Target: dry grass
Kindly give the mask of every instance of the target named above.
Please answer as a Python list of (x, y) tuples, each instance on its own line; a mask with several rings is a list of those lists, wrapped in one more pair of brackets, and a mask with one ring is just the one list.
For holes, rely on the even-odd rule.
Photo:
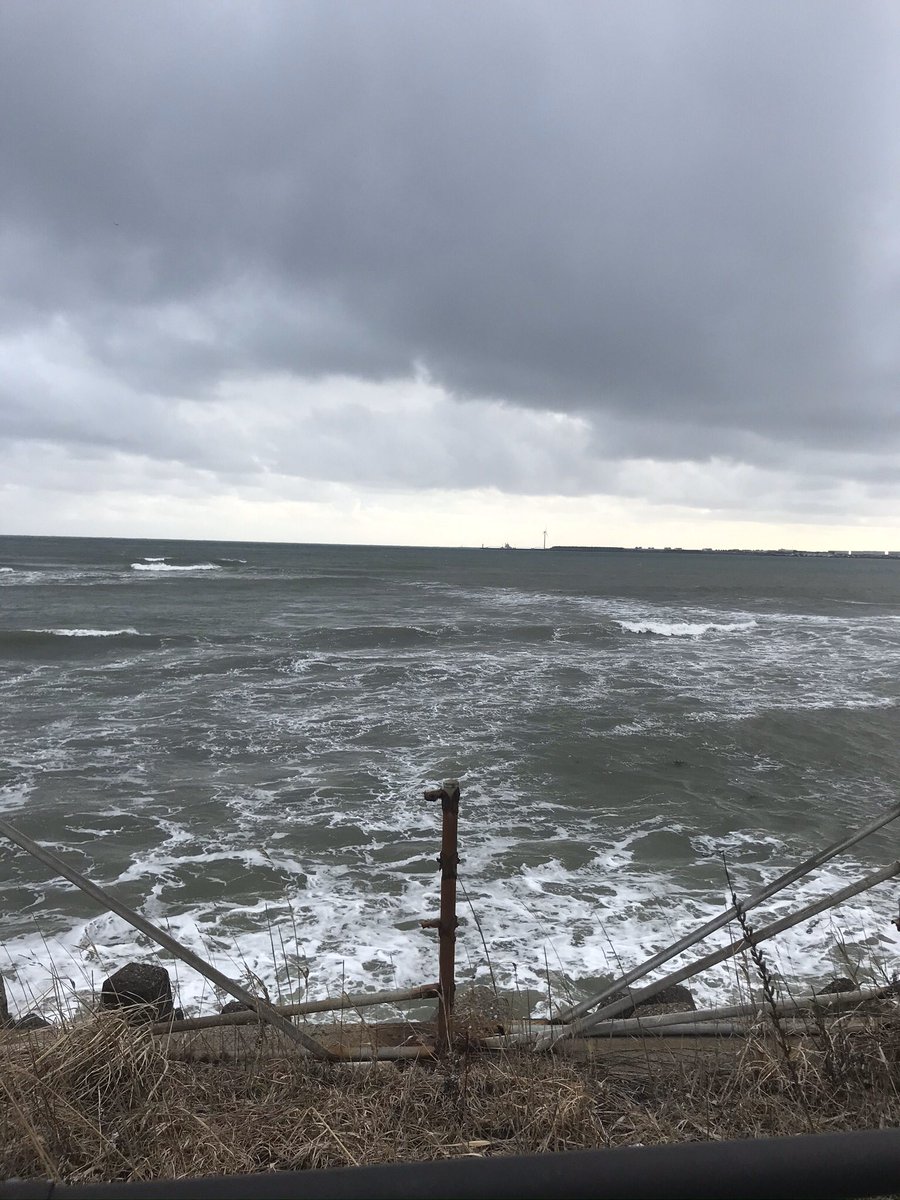
[(312, 1168), (463, 1155), (554, 1151), (628, 1144), (839, 1130), (900, 1124), (900, 1096), (896, 1086), (900, 1023), (892, 1010), (865, 1018), (819, 1021), (793, 1050), (788, 1073), (776, 1040), (768, 1034), (741, 1042), (734, 1053), (686, 1058), (633, 1055), (629, 1071), (603, 1057), (581, 1063), (521, 1052), (490, 1056), (473, 1052), (432, 1065), (323, 1065), (291, 1054), (246, 1064), (170, 1061), (163, 1041), (110, 1015), (97, 1017), (52, 1036), (5, 1038), (0, 1071), (0, 1175), (49, 1176), (68, 1181), (111, 1180)]

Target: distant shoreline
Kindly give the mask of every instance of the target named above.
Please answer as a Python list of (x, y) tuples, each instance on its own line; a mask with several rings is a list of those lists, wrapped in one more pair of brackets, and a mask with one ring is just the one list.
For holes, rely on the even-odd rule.
[(0, 532), (0, 541), (123, 543), (158, 546), (169, 545), (189, 546), (206, 545), (294, 548), (418, 551), (429, 550), (445, 552), (486, 550), (494, 552), (543, 553), (547, 551), (576, 552), (636, 553), (710, 555), (874, 559), (900, 559), (900, 549), (888, 551), (866, 550), (807, 550), (787, 548), (768, 549), (733, 547), (723, 548), (587, 545), (521, 546), (484, 544), (432, 545), (413, 543), (339, 543), (335, 542), (205, 538), (187, 538), (164, 535), (150, 536), (8, 533)]
[(718, 549), (710, 548), (654, 547), (593, 546), (581, 545), (560, 545), (548, 547), (549, 550), (567, 552), (647, 553), (707, 555), (744, 555), (790, 557), (887, 559), (900, 560), (900, 550), (894, 551), (807, 550), (789, 549), (758, 549), (736, 548)]

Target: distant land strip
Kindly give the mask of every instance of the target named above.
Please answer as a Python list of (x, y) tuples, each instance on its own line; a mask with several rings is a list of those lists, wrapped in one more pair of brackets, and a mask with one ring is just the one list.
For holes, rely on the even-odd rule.
[(646, 553), (711, 554), (831, 558), (900, 559), (900, 550), (888, 551), (812, 550), (780, 549), (760, 549), (730, 548), (726, 549), (637, 546), (633, 547), (613, 546), (562, 545), (548, 547), (554, 551), (577, 552)]

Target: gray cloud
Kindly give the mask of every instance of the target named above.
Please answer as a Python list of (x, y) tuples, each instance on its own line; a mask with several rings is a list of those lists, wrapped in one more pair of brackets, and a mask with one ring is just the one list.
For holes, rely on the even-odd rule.
[[(889, 4), (824, 0), (728, 5), (709, 0), (640, 4), (269, 3), (264, 5), (43, 3), (0, 6), (0, 427), (6, 436), (137, 452), (218, 472), (265, 470), (339, 481), (362, 469), (369, 482), (427, 486), (431, 448), (442, 441), (470, 459), (472, 480), (516, 492), (629, 490), (629, 460), (748, 463), (837, 489), (844, 478), (897, 485), (890, 457), (900, 446), (897, 183), (891, 148), (900, 106), (893, 76), (899, 29)], [(259, 380), (348, 378), (387, 383), (426, 374), (448, 397), (443, 407), (397, 418), (348, 405), (336, 385), (327, 411), (267, 401)], [(244, 380), (258, 407), (237, 436), (223, 416), (219, 434), (194, 411), (237, 395)], [(528, 420), (529, 411), (574, 414), (586, 423), (577, 437)]]

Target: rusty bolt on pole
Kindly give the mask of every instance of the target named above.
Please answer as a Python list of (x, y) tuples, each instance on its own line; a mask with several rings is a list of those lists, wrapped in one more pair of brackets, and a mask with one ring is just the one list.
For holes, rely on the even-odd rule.
[(437, 1047), (442, 1050), (449, 1050), (452, 1039), (452, 1018), (455, 989), (455, 948), (458, 920), (456, 911), (457, 869), (460, 861), (458, 853), (458, 821), (460, 798), (460, 787), (457, 780), (448, 780), (439, 788), (425, 790), (424, 797), (427, 802), (440, 800), (442, 809), (442, 833), (441, 852), (437, 860), (441, 869), (440, 915), (438, 920), (422, 921), (422, 928), (437, 928), (439, 933), (439, 976), (440, 994), (437, 1025)]

